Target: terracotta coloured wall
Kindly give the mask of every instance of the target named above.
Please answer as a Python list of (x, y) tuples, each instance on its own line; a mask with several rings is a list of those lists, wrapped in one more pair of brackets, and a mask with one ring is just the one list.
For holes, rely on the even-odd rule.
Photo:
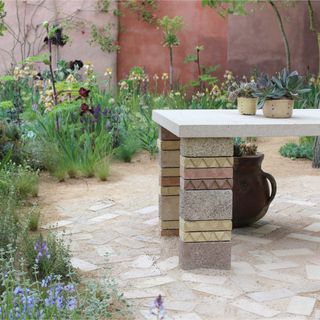
[[(285, 66), (285, 51), (278, 24), (270, 5), (266, 4), (259, 8), (255, 7), (254, 12), (244, 16), (229, 16), (228, 27), (228, 67), (233, 70), (238, 74), (248, 74), (255, 66), (261, 71), (276, 72)], [(300, 1), (298, 6), (291, 8), (281, 8), (278, 1), (275, 2), (281, 10), (285, 28), (291, 52), (292, 68), (304, 73), (309, 69), (316, 74), (318, 67), (318, 52), (315, 34), (309, 31), (309, 19), (307, 11), (307, 1)], [(320, 17), (320, 1), (313, 1), (317, 21)]]
[[(158, 1), (158, 9), (155, 14), (160, 18), (166, 15), (172, 17), (179, 15), (183, 17), (185, 24), (185, 28), (179, 34), (181, 45), (174, 52), (175, 79), (182, 84), (197, 77), (197, 69), (195, 64), (185, 65), (184, 60), (186, 55), (193, 53), (193, 48), (198, 45), (205, 45), (205, 50), (201, 53), (202, 64), (207, 65), (219, 64), (220, 66), (218, 73), (222, 74), (227, 64), (227, 21), (216, 14), (213, 10), (203, 8), (200, 0), (195, 1), (191, 0), (173, 0), (167, 1)], [(119, 41), (121, 49), (118, 55), (118, 79), (125, 77), (132, 66), (141, 66), (145, 68), (145, 72), (151, 76), (156, 73), (160, 75), (164, 72), (169, 72), (169, 56), (168, 49), (162, 46), (162, 31), (142, 21), (138, 21), (136, 15), (131, 12), (124, 11), (124, 15), (120, 19), (120, 24), (123, 29), (119, 36)]]

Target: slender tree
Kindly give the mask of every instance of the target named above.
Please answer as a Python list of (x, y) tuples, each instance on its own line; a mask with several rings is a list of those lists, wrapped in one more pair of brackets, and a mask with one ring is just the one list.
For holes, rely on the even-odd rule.
[[(316, 23), (315, 18), (315, 12), (311, 0), (308, 0), (307, 5), (308, 5), (309, 25), (310, 31), (312, 31), (316, 36), (318, 48), (318, 75), (320, 78), (320, 26)], [(318, 135), (315, 140), (314, 149), (314, 153), (312, 166), (315, 168), (320, 168), (320, 138)], [(314, 106), (319, 108), (320, 106), (318, 105), (319, 106)]]

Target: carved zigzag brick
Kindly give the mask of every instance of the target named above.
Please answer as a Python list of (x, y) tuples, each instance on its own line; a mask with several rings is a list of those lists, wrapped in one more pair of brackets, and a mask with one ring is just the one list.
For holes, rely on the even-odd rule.
[(202, 158), (193, 158), (181, 157), (181, 165), (185, 167), (186, 168), (216, 168), (229, 167), (233, 167), (233, 157), (222, 157)]
[(231, 231), (225, 231), (205, 232), (189, 232), (187, 233), (180, 230), (180, 239), (184, 242), (209, 242), (226, 241), (230, 241), (231, 239)]
[(185, 180), (186, 179), (181, 179), (180, 184), (183, 189), (188, 190), (217, 190), (228, 189), (232, 189), (233, 185), (233, 179), (197, 179), (193, 180), (189, 179)]

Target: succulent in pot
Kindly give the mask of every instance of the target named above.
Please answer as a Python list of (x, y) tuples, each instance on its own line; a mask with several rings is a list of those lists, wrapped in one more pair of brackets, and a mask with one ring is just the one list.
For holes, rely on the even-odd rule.
[(228, 93), (229, 93), (228, 97), (231, 102), (235, 102), (237, 99), (237, 104), (240, 114), (247, 115), (255, 115), (256, 113), (256, 108), (257, 98), (253, 97), (253, 93), (256, 85), (254, 81), (250, 81), (252, 82), (234, 82), (228, 89)]
[(268, 209), (276, 194), (276, 182), (272, 175), (263, 171), (261, 166), (264, 156), (262, 153), (257, 152), (257, 145), (253, 143), (247, 143), (241, 139), (237, 138), (234, 144), (234, 156), (233, 179), (233, 215), (232, 213), (233, 228), (244, 227), (249, 225), (259, 220), (267, 213)]
[(258, 98), (258, 108), (263, 108), (263, 113), (265, 117), (278, 118), (288, 118), (292, 116), (293, 110), (294, 100), (299, 98), (302, 94), (310, 91), (310, 88), (306, 84), (303, 77), (299, 75), (297, 71), (290, 72), (286, 69), (283, 70), (270, 78), (268, 74), (263, 74), (257, 78), (256, 86), (252, 95)]

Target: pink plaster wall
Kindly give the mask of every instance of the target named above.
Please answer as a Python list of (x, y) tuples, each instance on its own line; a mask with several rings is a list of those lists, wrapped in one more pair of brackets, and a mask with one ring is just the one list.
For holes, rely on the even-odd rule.
[[(85, 61), (91, 61), (94, 65), (96, 70), (102, 75), (107, 67), (112, 67), (116, 75), (116, 65), (117, 57), (116, 53), (103, 53), (98, 46), (92, 46), (88, 43), (90, 38), (90, 25), (93, 23), (101, 27), (108, 23), (114, 23), (113, 33), (116, 40), (117, 39), (118, 25), (118, 18), (112, 13), (113, 9), (117, 7), (117, 2), (112, 0), (110, 6), (110, 12), (107, 14), (95, 11), (96, 0), (45, 0), (40, 8), (34, 16), (33, 15), (35, 9), (40, 0), (29, 0), (23, 1), (5, 0), (5, 8), (7, 15), (5, 19), (9, 25), (13, 28), (14, 32), (18, 32), (18, 26), (16, 16), (16, 5), (17, 3), (23, 20), (24, 14), (22, 13), (26, 10), (26, 15), (25, 23), (21, 23), (27, 28), (32, 24), (38, 27), (39, 34), (43, 29), (42, 22), (46, 20), (51, 21), (58, 21), (64, 18), (72, 16), (74, 21), (82, 22), (77, 28), (68, 31), (71, 41), (59, 50), (59, 57), (68, 61), (78, 59)], [(0, 50), (0, 73), (5, 72), (10, 66), (11, 58), (2, 50)], [(0, 48), (6, 50), (11, 50), (13, 43), (13, 39), (8, 32), (2, 37), (0, 37)], [(43, 46), (43, 35), (37, 40), (35, 51), (31, 50), (30, 55), (38, 54), (38, 48)], [(14, 51), (17, 60), (20, 61), (22, 56), (18, 45)], [(32, 44), (35, 40), (34, 33), (31, 33), (27, 40)], [(114, 84), (117, 78), (114, 77)]]

